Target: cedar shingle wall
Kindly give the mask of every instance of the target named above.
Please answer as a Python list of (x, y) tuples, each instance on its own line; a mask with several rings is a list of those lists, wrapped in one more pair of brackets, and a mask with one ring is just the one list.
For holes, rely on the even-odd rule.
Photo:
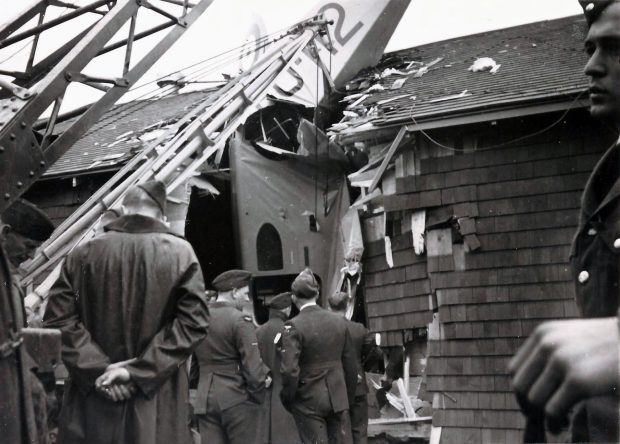
[[(433, 425), (442, 427), (442, 442), (520, 442), (524, 421), (510, 388), (510, 380), (506, 372), (507, 362), (522, 342), (542, 320), (577, 316), (568, 258), (571, 239), (577, 224), (580, 195), (589, 174), (601, 154), (611, 143), (613, 135), (592, 127), (587, 117), (579, 113), (579, 120), (562, 125), (519, 146), (420, 160), (419, 175), (396, 179), (396, 195), (384, 197), (384, 208), (390, 211), (409, 211), (441, 206), (452, 208), (456, 217), (469, 216), (475, 221), (475, 234), (482, 245), (478, 251), (463, 253), (462, 245), (455, 244), (451, 255), (431, 258), (415, 256), (409, 231), (393, 239), (394, 269), (387, 268), (382, 240), (368, 245), (365, 262), (367, 303), (370, 329), (389, 333), (388, 338), (403, 338), (399, 329), (421, 327), (432, 319), (428, 293), (436, 297), (435, 335), (430, 328), (429, 357), (426, 372), (428, 392), (434, 392)], [(418, 143), (418, 152), (424, 152), (423, 143)]]
[(52, 220), (55, 226), (59, 225), (66, 219), (83, 203), (111, 177), (112, 173), (101, 173), (88, 176), (80, 176), (74, 186), (71, 178), (42, 180), (36, 182), (24, 195), (24, 197), (34, 203), (45, 212)]

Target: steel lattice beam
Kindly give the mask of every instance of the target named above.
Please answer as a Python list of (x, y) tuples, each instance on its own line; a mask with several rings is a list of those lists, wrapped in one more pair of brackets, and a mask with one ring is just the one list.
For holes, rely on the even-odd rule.
[[(38, 15), (44, 14), (47, 7), (55, 2), (48, 0), (40, 0), (28, 8), (13, 20), (0, 27), (0, 49), (29, 37), (37, 38), (44, 31), (87, 13), (103, 14), (99, 21), (70, 41), (38, 64), (28, 68), (13, 84), (24, 88), (6, 87), (2, 89), (5, 99), (0, 100), (0, 213), (26, 190), (60, 157), (158, 60), (199, 16), (203, 13), (213, 0), (201, 0), (182, 8), (181, 16), (175, 17), (176, 24), (167, 23), (162, 29), (171, 28), (157, 41), (149, 52), (130, 68), (128, 61), (131, 54), (131, 45), (141, 35), (130, 32), (130, 36), (120, 43), (126, 47), (126, 56), (123, 62), (123, 78), (118, 80), (69, 127), (54, 140), (38, 133), (33, 127), (44, 111), (51, 105), (60, 103), (69, 84), (77, 79), (89, 79), (80, 73), (92, 59), (110, 50), (106, 45), (115, 34), (143, 8), (153, 9), (153, 2), (142, 0), (93, 1), (88, 5), (74, 10), (60, 18), (37, 24), (32, 29), (21, 31), (22, 26)], [(50, 117), (50, 123), (45, 133), (52, 134), (54, 119)], [(104, 5), (111, 6), (108, 11), (98, 9)], [(119, 42), (111, 45), (115, 48), (120, 47)]]

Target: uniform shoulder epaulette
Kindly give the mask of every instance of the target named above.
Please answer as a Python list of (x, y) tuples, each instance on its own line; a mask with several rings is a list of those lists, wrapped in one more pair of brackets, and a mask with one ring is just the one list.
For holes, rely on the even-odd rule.
[(282, 333), (280, 332), (278, 332), (274, 338), (273, 341), (273, 343), (277, 345), (280, 341), (282, 337)]

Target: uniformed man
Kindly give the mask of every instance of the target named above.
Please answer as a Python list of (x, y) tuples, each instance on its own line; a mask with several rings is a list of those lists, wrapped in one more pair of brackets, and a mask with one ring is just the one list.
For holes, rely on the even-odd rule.
[(328, 297), (328, 301), (331, 311), (343, 317), (346, 323), (347, 329), (351, 337), (355, 351), (359, 371), (357, 379), (357, 384), (354, 401), (350, 407), (350, 413), (353, 442), (356, 444), (364, 444), (368, 442), (367, 434), (368, 420), (368, 403), (367, 399), (368, 389), (364, 371), (365, 367), (371, 363), (370, 361), (381, 357), (381, 353), (378, 349), (374, 336), (363, 324), (345, 319), (345, 315), (349, 300), (349, 295), (344, 292), (336, 292)]
[[(620, 297), (619, 274), (620, 232), (620, 140), (604, 154), (587, 182), (582, 198), (579, 226), (570, 252), (574, 271), (578, 306), (584, 319), (547, 322), (538, 327), (515, 356), (509, 366), (514, 375), (513, 382), (516, 391), (528, 410), (538, 409), (546, 415), (547, 423), (557, 429), (571, 416), (572, 440), (580, 442), (618, 442), (619, 410), (618, 394), (620, 385), (618, 320), (617, 315)], [(580, 0), (589, 27), (584, 47), (589, 57), (584, 73), (590, 77), (590, 112), (593, 117), (607, 119), (620, 130), (620, 0)], [(534, 436), (532, 440), (540, 441), (544, 436), (544, 431)]]
[(349, 410), (349, 406), (354, 401), (358, 372), (356, 358), (350, 335), (342, 318), (318, 306), (316, 302), (319, 292), (319, 285), (312, 271), (307, 268), (298, 275), (291, 287), (293, 294), (292, 299), (300, 311), (298, 315), (285, 323), (283, 338), (281, 371), (283, 387), (281, 393), (282, 403), (293, 415), (303, 442), (307, 444), (326, 443), (352, 443)]
[[(18, 320), (24, 328), (26, 324), (26, 313), (23, 302), (25, 295), (21, 282), (20, 264), (34, 257), (36, 249), (46, 240), (50, 237), (54, 229), (54, 225), (46, 213), (30, 202), (24, 199), (18, 199), (2, 213), (0, 225), (0, 242), (5, 249), (11, 280), (11, 290), (15, 306), (20, 310)], [(28, 403), (33, 409), (32, 421), (29, 425), (29, 434), (38, 436), (32, 438), (32, 442), (39, 442), (43, 443), (47, 441), (47, 399), (44, 387), (32, 371), (36, 371), (37, 363), (22, 346), (20, 349), (15, 351), (19, 356), (24, 384), (22, 388), (24, 396), (28, 398)], [(48, 379), (52, 389), (54, 384), (53, 377)]]
[(252, 273), (242, 270), (231, 270), (218, 275), (211, 284), (218, 292), (217, 300), (209, 305), (211, 320), (206, 340), (196, 350), (196, 355), (200, 369), (200, 374), (194, 412), (198, 416), (201, 439), (203, 444), (238, 444), (261, 443), (265, 440), (264, 427), (265, 417), (263, 403), (266, 395), (267, 369), (260, 357), (254, 324), (251, 316), (243, 313), (240, 308), (249, 301), (249, 286)]
[(267, 419), (267, 426), (268, 443), (273, 444), (296, 444), (301, 443), (298, 430), (292, 415), (284, 408), (280, 399), (280, 394), (282, 387), (282, 380), (280, 372), (281, 360), (281, 347), (285, 321), (289, 318), (291, 312), (292, 300), (290, 292), (285, 292), (274, 297), (264, 304), (269, 308), (269, 320), (261, 326), (256, 331), (260, 353), (263, 360), (270, 370), (273, 380), (266, 403)]

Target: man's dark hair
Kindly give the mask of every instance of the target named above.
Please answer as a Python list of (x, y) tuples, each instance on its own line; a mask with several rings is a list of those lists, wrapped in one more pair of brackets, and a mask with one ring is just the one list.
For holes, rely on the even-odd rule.
[(347, 307), (349, 301), (349, 297), (348, 293), (344, 292), (337, 292), (328, 296), (328, 301), (329, 305), (333, 310), (338, 311), (344, 311)]

